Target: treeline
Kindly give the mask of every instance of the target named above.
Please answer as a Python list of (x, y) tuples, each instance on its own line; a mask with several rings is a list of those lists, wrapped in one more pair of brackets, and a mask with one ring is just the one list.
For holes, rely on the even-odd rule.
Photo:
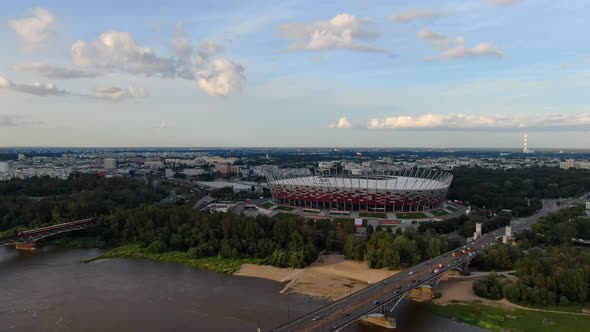
[(462, 215), (458, 217), (440, 221), (424, 223), (421, 223), (418, 227), (418, 229), (422, 234), (428, 230), (440, 234), (445, 234), (457, 231), (457, 234), (463, 237), (471, 237), (475, 231), (476, 223), (482, 223), (482, 231), (486, 233), (499, 228), (504, 227), (510, 224), (511, 217), (510, 214), (505, 213), (501, 213), (491, 218), (484, 217), (476, 211), (472, 211), (471, 215)]
[(472, 265), (476, 267), (480, 270), (489, 271), (505, 271), (512, 270), (516, 261), (524, 256), (524, 252), (520, 247), (506, 244), (497, 244), (484, 250), (473, 260)]
[(428, 230), (422, 234), (409, 226), (403, 233), (400, 231), (392, 232), (390, 228), (385, 228), (371, 233), (367, 241), (354, 235), (348, 235), (345, 241), (344, 248), (344, 254), (347, 258), (355, 260), (366, 260), (370, 268), (382, 268), (397, 269), (404, 265), (414, 265), (424, 261), (438, 256), (461, 245), (461, 239), (454, 238), (449, 238), (445, 235), (439, 235)]
[(449, 190), (449, 199), (456, 199), (466, 201), (478, 207), (495, 210), (508, 209), (512, 210), (513, 215), (519, 217), (533, 214), (540, 206), (539, 198), (554, 198), (578, 196), (585, 192), (590, 190), (590, 170), (578, 169), (570, 169), (566, 170), (550, 167), (515, 168), (506, 170), (475, 167), (459, 167), (452, 170), (454, 177)]
[(139, 243), (153, 252), (176, 251), (187, 251), (192, 258), (216, 256), (227, 258), (254, 258), (261, 259), (268, 264), (280, 267), (292, 267), (301, 268), (314, 261), (319, 251), (325, 247), (327, 236), (312, 223), (306, 222), (303, 218), (286, 215), (279, 215), (273, 218), (261, 216), (255, 218), (219, 213), (208, 214), (199, 212), (188, 206), (145, 206), (131, 209), (119, 209), (113, 214), (100, 219), (100, 234), (106, 238), (119, 243)]
[(77, 174), (66, 180), (62, 180), (45, 177), (36, 177), (25, 180), (16, 179), (0, 183), (0, 232), (19, 226), (32, 228), (54, 224), (91, 217), (95, 217), (112, 213), (116, 208), (132, 208), (140, 205), (157, 202), (166, 196), (168, 190), (164, 187), (137, 179), (116, 177), (110, 178), (105, 178), (98, 175), (84, 174)]
[[(341, 250), (347, 234), (356, 231), (351, 219), (334, 222), (327, 220), (312, 222), (300, 217), (281, 214), (272, 218), (261, 216), (255, 218), (219, 213), (210, 214), (197, 211), (187, 204), (171, 205), (155, 204), (168, 195), (169, 188), (133, 178), (108, 178), (87, 174), (74, 176), (67, 180), (57, 180), (49, 178), (36, 178), (4, 182), (0, 199), (0, 233), (9, 229), (15, 232), (23, 228), (32, 228), (90, 217), (99, 218), (99, 227), (87, 230), (85, 234), (114, 246), (126, 243), (138, 243), (149, 252), (184, 251), (194, 258), (217, 256), (228, 258), (255, 258), (272, 265), (282, 267), (302, 267), (314, 261), (321, 249)], [(43, 198), (32, 198), (28, 196), (42, 196)]]
[(475, 281), (473, 285), (474, 292), (479, 296), (494, 299), (505, 298), (512, 302), (541, 306), (550, 306), (557, 305), (566, 306), (572, 304), (584, 304), (589, 301), (590, 283), (590, 255), (587, 251), (571, 247), (553, 247), (545, 252), (538, 249), (533, 249), (524, 257), (518, 260), (515, 266), (518, 280), (513, 282), (495, 275), (490, 275), (486, 279)]
[(583, 205), (558, 211), (540, 220), (533, 226), (533, 230), (519, 234), (516, 242), (518, 246), (498, 245), (484, 250), (474, 262), (479, 268), (491, 270), (503, 270), (514, 269), (518, 279), (515, 283), (492, 274), (484, 280), (474, 282), (473, 287), (474, 292), (480, 296), (495, 299), (504, 297), (512, 302), (542, 306), (578, 304), (587, 304), (590, 300), (590, 253), (582, 248), (572, 246), (571, 238), (589, 238), (590, 218), (585, 217), (585, 213)]

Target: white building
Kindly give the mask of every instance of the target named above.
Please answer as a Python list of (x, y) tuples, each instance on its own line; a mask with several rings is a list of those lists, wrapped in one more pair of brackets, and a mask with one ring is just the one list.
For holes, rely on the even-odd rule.
[(171, 169), (166, 169), (165, 172), (165, 176), (166, 178), (170, 178), (174, 176), (174, 171)]
[(577, 161), (573, 159), (567, 159), (563, 162), (560, 162), (559, 166), (562, 169), (579, 168), (580, 169), (590, 169), (590, 161)]
[(104, 161), (104, 168), (108, 170), (117, 169), (117, 160), (113, 158), (105, 158)]
[(155, 160), (157, 161), (144, 161), (144, 165), (150, 168), (154, 169), (163, 168), (164, 166), (164, 162)]
[(0, 162), (0, 173), (8, 173), (10, 171), (10, 167), (8, 163), (6, 162)]
[(321, 169), (330, 169), (334, 167), (334, 162), (330, 162), (332, 161), (328, 162), (320, 162), (318, 163), (318, 167)]
[(216, 156), (207, 156), (202, 158), (208, 163), (211, 164), (232, 164), (232, 166), (235, 162), (239, 161), (239, 158), (235, 158), (231, 157), (232, 158), (227, 158)]
[(197, 176), (205, 173), (205, 171), (203, 169), (199, 168), (194, 168), (192, 169), (184, 169), (183, 172), (186, 176)]

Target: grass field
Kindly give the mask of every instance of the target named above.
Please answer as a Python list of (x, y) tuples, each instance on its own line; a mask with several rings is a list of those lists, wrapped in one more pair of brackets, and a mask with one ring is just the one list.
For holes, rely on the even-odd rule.
[(375, 212), (360, 212), (359, 215), (361, 217), (378, 218), (386, 218), (386, 214), (385, 213)]
[(258, 259), (230, 259), (219, 257), (209, 257), (194, 259), (189, 257), (186, 252), (172, 251), (161, 253), (149, 253), (146, 249), (141, 247), (137, 244), (129, 244), (114, 248), (101, 255), (91, 259), (82, 262), (87, 263), (102, 259), (120, 258), (129, 259), (145, 259), (162, 262), (181, 264), (201, 269), (228, 274), (237, 272), (244, 263), (260, 264), (263, 262)]
[(266, 209), (270, 209), (273, 205), (274, 207), (274, 204), (270, 202), (266, 201), (268, 202), (263, 202), (265, 203), (261, 204), (261, 208), (262, 207)]
[(443, 216), (449, 214), (449, 213), (441, 209), (437, 210), (434, 210), (429, 212), (436, 216)]
[(418, 213), (396, 213), (397, 218), (408, 219), (417, 219), (428, 218), (425, 214), (417, 212)]
[(451, 205), (447, 205), (445, 208), (451, 211), (453, 211), (453, 212), (457, 210), (457, 207)]
[(289, 211), (291, 211), (295, 209), (295, 208), (287, 206), (280, 205), (274, 208), (276, 209), (273, 210)]
[(457, 304), (443, 305), (429, 304), (432, 312), (438, 315), (494, 331), (502, 331), (525, 332), (529, 331), (542, 332), (558, 331), (577, 332), (587, 331), (590, 324), (590, 316), (574, 315), (566, 313), (555, 313), (532, 311), (520, 309), (513, 309), (513, 310), (474, 304), (465, 305)]

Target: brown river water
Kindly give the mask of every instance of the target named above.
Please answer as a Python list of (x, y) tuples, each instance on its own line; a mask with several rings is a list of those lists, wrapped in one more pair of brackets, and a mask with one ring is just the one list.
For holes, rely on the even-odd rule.
[[(84, 264), (79, 261), (97, 256), (104, 251), (96, 249), (61, 249), (50, 247), (39, 248), (34, 252), (18, 252), (14, 248), (0, 247), (0, 331), (53, 331), (57, 332), (82, 331), (140, 331), (144, 332), (161, 331), (257, 331), (258, 327), (265, 331), (327, 303), (323, 300), (295, 294), (280, 295), (283, 284), (258, 278), (240, 277), (200, 270), (180, 265), (138, 260), (111, 259)], [(432, 315), (420, 305), (404, 301), (396, 312), (398, 323), (398, 331), (458, 331), (486, 331), (468, 325)], [(382, 332), (388, 330), (356, 324), (345, 331), (372, 332)]]

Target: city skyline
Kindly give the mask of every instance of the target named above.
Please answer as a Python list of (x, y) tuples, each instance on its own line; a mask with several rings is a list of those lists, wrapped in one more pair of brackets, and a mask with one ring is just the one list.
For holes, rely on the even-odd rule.
[(590, 113), (588, 102), (590, 51), (587, 36), (578, 36), (590, 11), (585, 1), (556, 2), (523, 0), (425, 1), (414, 2), (361, 0), (346, 2), (275, 1), (270, 5), (263, 2), (209, 1), (188, 5), (181, 1), (169, 1), (166, 6), (154, 1), (104, 2), (85, 6), (69, 1), (23, 2), (2, 4), (0, 38), (6, 50), (0, 56), (0, 146), (95, 146), (124, 147), (146, 146), (277, 147), (425, 147), (522, 148), (524, 131), (528, 131), (530, 148), (585, 148), (590, 140)]

